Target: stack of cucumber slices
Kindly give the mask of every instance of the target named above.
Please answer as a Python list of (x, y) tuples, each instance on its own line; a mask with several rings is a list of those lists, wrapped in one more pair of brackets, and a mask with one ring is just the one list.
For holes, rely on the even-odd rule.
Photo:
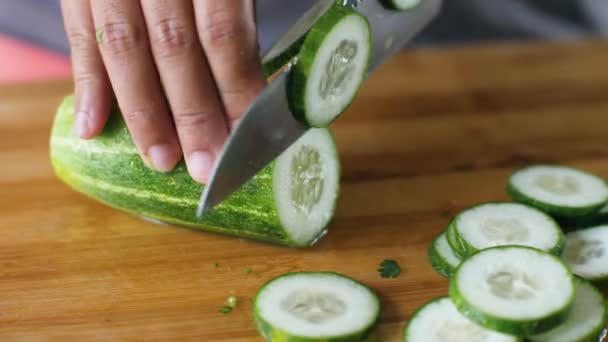
[(428, 251), (429, 261), (436, 271), (449, 279), (449, 296), (429, 302), (415, 313), (404, 330), (404, 341), (502, 341), (597, 342), (606, 327), (608, 317), (605, 299), (597, 287), (608, 287), (608, 224), (607, 217), (608, 187), (602, 179), (589, 173), (569, 167), (539, 165), (524, 168), (513, 173), (508, 181), (507, 191), (516, 202), (491, 202), (468, 208), (454, 217), (445, 231), (434, 240)]
[[(557, 219), (594, 218), (593, 222), (600, 222), (606, 218), (605, 207), (608, 200), (608, 188), (600, 178), (575, 169), (558, 166), (531, 166), (516, 172), (509, 178), (508, 188), (516, 202), (491, 202), (467, 208), (452, 219), (447, 229), (434, 240), (428, 252), (431, 264), (440, 274), (449, 278), (449, 295), (430, 301), (415, 312), (403, 331), (403, 340), (407, 342), (598, 342), (606, 327), (608, 312), (604, 296), (596, 286), (608, 285), (608, 224), (564, 233)], [(269, 341), (371, 341), (380, 310), (379, 300), (374, 291), (354, 280), (336, 273), (301, 272), (284, 275), (270, 281), (259, 289), (254, 302), (254, 316), (259, 331)]]

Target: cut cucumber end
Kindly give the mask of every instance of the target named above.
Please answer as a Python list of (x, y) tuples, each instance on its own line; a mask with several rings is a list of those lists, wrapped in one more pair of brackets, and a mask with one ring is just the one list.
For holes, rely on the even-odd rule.
[(575, 291), (573, 277), (569, 270), (561, 260), (555, 256), (533, 248), (520, 246), (501, 246), (484, 250), (463, 261), (450, 281), (450, 297), (460, 312), (475, 322), (487, 328), (509, 334), (521, 336), (541, 333), (553, 328), (564, 322), (573, 302)]
[(66, 98), (60, 107), (56, 116), (50, 143), (51, 159), (56, 175), (74, 189), (103, 203), (138, 216), (178, 225), (255, 240), (296, 247), (309, 246), (324, 234), (335, 207), (339, 189), (339, 162), (335, 143), (329, 130), (323, 129), (311, 129), (275, 161), (203, 217), (196, 217), (202, 186), (191, 178), (183, 161), (171, 172), (161, 173), (150, 170), (142, 161), (119, 112), (113, 111), (102, 134), (93, 140), (82, 140), (73, 134), (74, 116), (72, 96)]
[(579, 278), (575, 278), (576, 293), (572, 308), (567, 316), (565, 322), (553, 329), (541, 334), (528, 337), (528, 340), (535, 342), (594, 342), (598, 341), (600, 335), (606, 326), (607, 310), (605, 301), (602, 293), (596, 288), (588, 282)]
[(429, 248), (428, 253), (428, 257), (431, 265), (441, 276), (450, 277), (461, 262), (461, 260), (455, 253), (448, 243), (445, 233), (443, 233), (435, 239)]
[(555, 216), (564, 217), (578, 217), (592, 214), (600, 210), (608, 200), (608, 187), (602, 179), (589, 173), (569, 167), (537, 165), (524, 168), (515, 172), (508, 180), (507, 191), (516, 201), (528, 204)]
[(355, 97), (367, 73), (371, 51), (371, 34), (369, 24), (366, 18), (353, 9), (336, 4), (327, 11), (315, 24), (309, 32), (301, 48), (295, 65), (291, 73), (288, 89), (291, 109), (298, 120), (312, 127), (326, 127), (336, 119), (348, 107)]
[(302, 272), (287, 274), (274, 279), (262, 286), (258, 291), (254, 300), (254, 316), (260, 333), (269, 341), (364, 341), (371, 335), (379, 317), (380, 305), (379, 299), (373, 291), (361, 283), (339, 274), (322, 272)]
[(573, 273), (598, 285), (604, 287), (608, 287), (608, 224), (566, 234), (566, 240), (565, 249), (562, 257)]
[(297, 244), (305, 246), (311, 244), (323, 234), (333, 215), (337, 201), (339, 191), (340, 167), (334, 137), (328, 129), (311, 129), (301, 138), (289, 148), (276, 160), (274, 169), (273, 186), (277, 209), (280, 219), (292, 240)]
[(406, 11), (411, 10), (419, 6), (420, 4), (423, 0), (381, 0), (382, 4), (385, 6), (390, 9), (402, 11)]
[(561, 255), (564, 244), (564, 237), (560, 227), (550, 216), (534, 208), (522, 204), (505, 202), (493, 202), (475, 206), (464, 211), (457, 216), (451, 225), (452, 245), (457, 245), (455, 249), (460, 256), (469, 256), (481, 250), (492, 247), (507, 245), (518, 245), (532, 247), (557, 255)]
[(415, 312), (403, 331), (403, 342), (433, 342), (456, 341), (473, 341), (496, 342), (516, 342), (521, 340), (517, 337), (504, 334), (486, 329), (470, 320), (461, 314), (456, 308), (449, 297), (444, 297), (432, 301), (426, 304)]

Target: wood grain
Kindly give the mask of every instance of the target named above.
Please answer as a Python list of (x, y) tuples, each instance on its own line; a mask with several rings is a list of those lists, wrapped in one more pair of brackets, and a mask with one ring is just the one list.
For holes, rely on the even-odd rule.
[[(251, 318), (251, 299), (259, 285), (280, 273), (297, 270), (331, 270), (345, 273), (372, 286), (381, 295), (384, 307), (379, 333), (380, 341), (397, 341), (410, 314), (425, 301), (447, 293), (447, 281), (436, 274), (426, 260), (427, 247), (456, 211), (475, 203), (506, 198), (503, 189), (506, 176), (515, 168), (528, 163), (557, 162), (578, 166), (608, 177), (608, 42), (591, 41), (565, 45), (518, 44), (438, 50), (421, 50), (400, 55), (376, 73), (367, 83), (353, 107), (334, 125), (343, 161), (342, 195), (336, 217), (327, 237), (311, 250), (292, 250), (174, 227), (150, 224), (95, 203), (68, 189), (53, 176), (48, 159), (48, 137), (54, 108), (71, 88), (70, 82), (20, 85), (0, 88), (0, 302), (0, 341), (260, 341)], [(398, 279), (380, 279), (375, 268), (384, 257), (398, 260), (405, 272)], [(217, 310), (229, 295), (239, 296), (240, 306), (225, 316)]]

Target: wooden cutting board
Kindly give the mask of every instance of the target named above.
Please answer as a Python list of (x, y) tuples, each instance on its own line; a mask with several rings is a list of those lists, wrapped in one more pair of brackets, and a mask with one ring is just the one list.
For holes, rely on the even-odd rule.
[[(54, 109), (71, 87), (69, 81), (0, 87), (0, 341), (260, 341), (252, 321), (251, 298), (258, 287), (265, 281), (284, 272), (302, 270), (330, 270), (345, 273), (375, 288), (382, 297), (383, 310), (379, 332), (380, 341), (398, 341), (405, 321), (415, 309), (430, 299), (447, 294), (447, 281), (433, 271), (426, 259), (427, 247), (456, 211), (479, 202), (504, 199), (505, 178), (513, 169), (529, 163), (560, 162), (578, 166), (608, 177), (608, 43), (595, 41), (564, 45), (530, 44), (423, 50), (400, 55), (376, 73), (366, 84), (354, 106), (334, 125), (343, 161), (343, 183), (339, 207), (328, 235), (312, 249), (293, 250), (185, 229), (148, 223), (104, 206), (75, 193), (54, 178), (48, 159), (48, 136)], [(398, 279), (381, 279), (375, 269), (384, 258), (396, 259), (404, 270)], [(232, 313), (222, 314), (217, 311), (229, 295), (237, 295), (241, 305)]]

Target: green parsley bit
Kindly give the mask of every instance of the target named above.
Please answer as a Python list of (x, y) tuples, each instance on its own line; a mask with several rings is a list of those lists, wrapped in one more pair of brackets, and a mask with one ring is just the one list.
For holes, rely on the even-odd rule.
[(386, 259), (381, 262), (378, 271), (381, 277), (384, 278), (396, 278), (400, 275), (401, 271), (401, 269), (398, 263), (394, 260), (392, 260)]
[(102, 44), (103, 42), (103, 33), (104, 33), (102, 28), (98, 28), (96, 32), (96, 40), (98, 44)]

